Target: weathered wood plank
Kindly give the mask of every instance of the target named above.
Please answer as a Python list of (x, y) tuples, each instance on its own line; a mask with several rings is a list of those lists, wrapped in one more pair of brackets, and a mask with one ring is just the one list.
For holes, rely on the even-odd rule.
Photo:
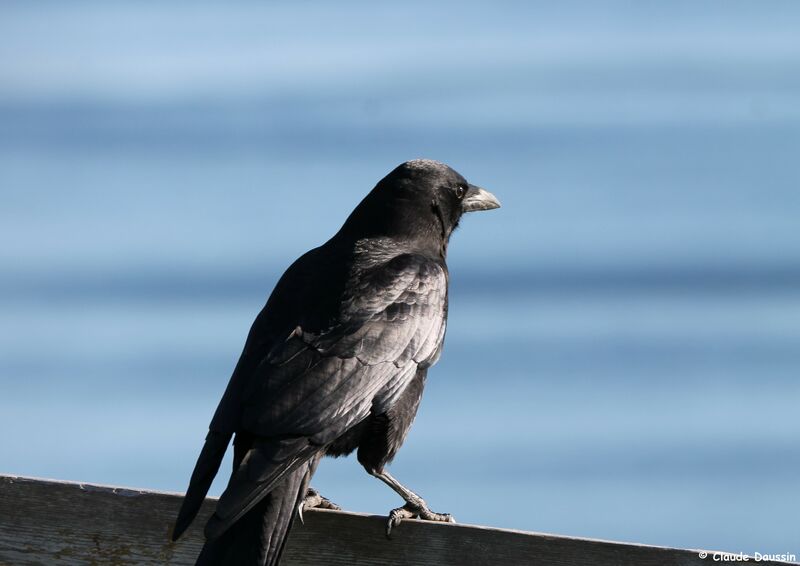
[[(202, 526), (214, 507), (214, 499), (207, 500), (198, 519), (178, 543), (169, 542), (169, 533), (180, 502), (180, 494), (175, 494), (10, 476), (0, 476), (0, 564), (19, 565), (49, 564), (64, 565), (192, 564), (202, 544)], [(604, 566), (608, 565), (667, 566), (708, 566), (712, 561), (711, 554), (704, 560), (694, 551), (645, 546), (469, 526), (406, 521), (397, 528), (391, 541), (382, 535), (386, 518), (342, 512), (312, 510), (305, 514), (306, 523), (294, 525), (283, 562), (285, 566), (317, 565), (324, 566), (425, 565), (489, 566), (504, 565)]]

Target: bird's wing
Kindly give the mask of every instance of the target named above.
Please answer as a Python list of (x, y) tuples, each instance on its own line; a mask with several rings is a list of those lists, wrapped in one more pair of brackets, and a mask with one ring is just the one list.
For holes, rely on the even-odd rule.
[(313, 454), (368, 416), (371, 411), (382, 412), (392, 405), (412, 379), (419, 365), (431, 365), (438, 355), (444, 337), (447, 302), (447, 273), (441, 264), (418, 255), (401, 255), (380, 266), (367, 271), (348, 287), (337, 322), (329, 328), (314, 332), (306, 331), (299, 326), (281, 343), (271, 349), (248, 379), (242, 392), (242, 429), (258, 438), (243, 459), (218, 503), (216, 513), (205, 531), (211, 539), (228, 528), (288, 473), (300, 466)]

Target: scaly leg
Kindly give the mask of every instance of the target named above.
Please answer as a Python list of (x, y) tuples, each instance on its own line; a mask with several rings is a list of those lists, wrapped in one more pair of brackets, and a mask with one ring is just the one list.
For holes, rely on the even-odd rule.
[(424, 500), (418, 495), (401, 484), (386, 471), (372, 471), (370, 473), (388, 485), (407, 502), (404, 506), (393, 510), (389, 513), (389, 517), (386, 528), (386, 536), (389, 538), (394, 527), (398, 526), (403, 519), (410, 518), (417, 518), (431, 521), (455, 523), (454, 518), (449, 514), (436, 513), (430, 510)]

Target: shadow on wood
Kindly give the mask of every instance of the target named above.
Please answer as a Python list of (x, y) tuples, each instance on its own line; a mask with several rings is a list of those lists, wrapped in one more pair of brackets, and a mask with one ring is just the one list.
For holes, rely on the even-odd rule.
[[(180, 494), (158, 492), (0, 475), (0, 565), (65, 564), (125, 565), (130, 564), (193, 564), (202, 544), (202, 527), (213, 509), (215, 499), (207, 500), (198, 518), (179, 542), (169, 542), (169, 534), (181, 500)], [(392, 541), (384, 537), (385, 518), (337, 511), (310, 510), (304, 514), (305, 524), (295, 524), (281, 566), (318, 566), (431, 565), (445, 566), (550, 565), (578, 566), (635, 565), (640, 566), (707, 565), (714, 562), (710, 552), (704, 561), (695, 551), (599, 541), (462, 525), (405, 521), (394, 531)]]

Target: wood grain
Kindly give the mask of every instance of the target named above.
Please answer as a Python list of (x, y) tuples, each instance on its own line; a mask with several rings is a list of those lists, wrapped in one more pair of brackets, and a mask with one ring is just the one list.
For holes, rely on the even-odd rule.
[[(0, 565), (116, 565), (145, 564), (192, 565), (202, 543), (202, 526), (213, 509), (215, 499), (207, 499), (198, 519), (179, 542), (169, 542), (169, 534), (180, 503), (181, 494), (168, 493), (0, 475)], [(391, 541), (383, 535), (385, 518), (337, 511), (310, 510), (304, 514), (305, 524), (295, 523), (281, 566), (375, 566), (425, 566), (554, 565), (587, 566), (626, 565), (649, 566), (708, 565), (713, 563), (711, 554), (704, 560), (694, 551), (600, 541), (470, 526), (406, 521), (395, 530)]]

